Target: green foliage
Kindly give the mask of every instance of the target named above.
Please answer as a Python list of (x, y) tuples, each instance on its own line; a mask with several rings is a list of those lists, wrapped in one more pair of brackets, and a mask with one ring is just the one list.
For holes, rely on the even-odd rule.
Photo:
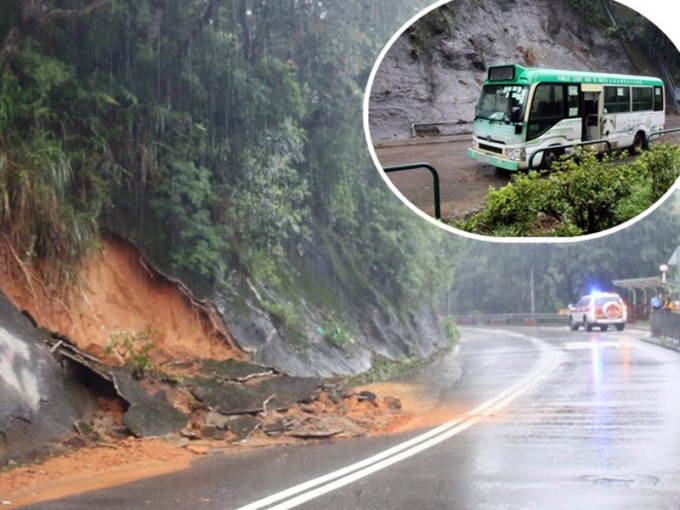
[(395, 360), (376, 354), (371, 361), (371, 368), (367, 371), (361, 374), (349, 378), (348, 383), (351, 385), (363, 385), (375, 382), (385, 381), (392, 379), (398, 375), (406, 373), (420, 365), (414, 360), (401, 356)]
[(151, 201), (151, 205), (159, 220), (163, 218), (170, 228), (165, 232), (170, 236), (168, 257), (173, 272), (180, 273), (192, 272), (218, 283), (224, 282), (227, 270), (225, 255), (228, 246), (227, 242), (229, 231), (227, 226), (212, 221), (211, 212), (216, 206), (218, 198), (210, 179), (211, 175), (208, 169), (196, 167), (193, 162), (176, 162), (167, 169), (171, 175), (159, 184), (156, 197)]
[[(337, 292), (356, 292), (374, 299), (386, 296), (405, 310), (424, 297), (431, 301), (449, 288), (457, 245), (436, 228), (422, 228), (421, 220), (410, 216), (381, 181), (367, 152), (362, 127), (363, 87), (380, 48), (399, 26), (428, 4), (426, 0), (340, 3), (256, 0), (247, 2), (248, 16), (238, 16), (241, 0), (164, 2), (116, 0), (81, 17), (51, 17), (24, 38), (21, 52), (5, 64), (0, 79), (0, 228), (27, 257), (47, 255), (67, 265), (86, 250), (101, 226), (136, 240), (161, 268), (208, 293), (225, 288), (230, 271), (241, 271), (262, 286), (273, 285), (279, 293), (284, 280), (291, 296), (301, 290), (282, 275), (294, 257), (309, 273)], [(0, 34), (22, 26), (19, 1), (0, 7)], [(291, 309), (269, 304), (270, 313), (284, 324), (297, 321)], [(319, 246), (320, 232), (333, 232), (333, 246)], [(435, 32), (446, 30), (448, 19), (431, 19)], [(347, 341), (339, 330), (337, 342)]]
[(264, 301), (263, 305), (265, 309), (269, 314), (272, 320), (278, 327), (289, 328), (295, 323), (296, 319), (295, 311), (293, 305), (289, 303), (277, 303), (270, 301)]
[(39, 98), (48, 98), (50, 94), (53, 90), (66, 84), (73, 78), (73, 72), (67, 63), (43, 54), (39, 53), (39, 48), (34, 49), (30, 43), (17, 57), (16, 62), (17, 67), (20, 68), (23, 75), (25, 85)]
[[(30, 54), (26, 80), (38, 84), (33, 87), (23, 87), (17, 76), (10, 72), (0, 75), (0, 206), (0, 228), (12, 241), (17, 251), (30, 257), (37, 256), (45, 257), (58, 278), (70, 274), (69, 266), (85, 252), (93, 235), (97, 232), (96, 215), (102, 204), (87, 200), (88, 196), (97, 186), (74, 166), (64, 142), (59, 136), (65, 124), (63, 115), (44, 104), (52, 88), (63, 83), (68, 73), (59, 74), (59, 67), (50, 59), (42, 59), (34, 54)], [(50, 78), (51, 71), (57, 75)]]
[(592, 24), (596, 26), (600, 26), (604, 27), (605, 21), (607, 17), (606, 13), (600, 2), (593, 2), (589, 0), (569, 0), (569, 2), (576, 13), (585, 18)]
[(665, 194), (680, 175), (680, 148), (668, 145), (657, 145), (631, 163), (624, 163), (621, 159), (599, 158), (589, 151), (579, 151), (576, 157), (563, 159), (553, 166), (553, 172), (549, 174), (534, 171), (527, 174), (516, 174), (507, 186), (499, 190), (490, 189), (485, 208), (477, 214), (464, 220), (451, 223), (454, 227), (481, 234), (499, 236), (570, 236), (600, 232), (620, 224), (644, 212)]
[(110, 336), (110, 339), (104, 347), (104, 351), (107, 355), (114, 353), (121, 358), (127, 368), (132, 372), (133, 376), (139, 378), (150, 371), (154, 368), (149, 356), (151, 350), (155, 347), (152, 333), (150, 327), (141, 332), (135, 333), (124, 331), (113, 331)]
[(408, 34), (410, 43), (413, 49), (414, 55), (432, 57), (432, 42), (434, 38), (445, 34), (451, 27), (451, 21), (448, 8), (442, 7), (431, 11), (419, 19), (408, 28)]
[(609, 37), (620, 38), (627, 41), (630, 41), (630, 27), (626, 24), (621, 24), (613, 23), (606, 29), (605, 34)]
[(459, 340), (460, 336), (460, 332), (457, 326), (455, 319), (449, 315), (444, 320), (442, 325), (444, 333), (448, 342), (451, 347)]
[[(437, 228), (424, 228), (420, 218), (403, 214), (403, 207), (385, 187), (379, 184), (374, 185), (368, 180), (368, 188), (356, 188), (353, 195), (345, 195), (346, 207), (359, 211), (360, 222), (353, 222), (343, 217), (340, 211), (331, 217), (330, 224), (334, 239), (341, 244), (338, 255), (334, 258), (337, 275), (348, 287), (355, 283), (357, 288), (350, 287), (350, 294), (362, 292), (361, 287), (373, 288), (393, 305), (405, 311), (412, 308), (412, 304), (423, 301), (434, 302), (450, 287), (457, 257), (461, 246), (460, 239), (451, 236)], [(346, 249), (348, 239), (360, 244), (358, 256)], [(328, 246), (335, 246), (334, 242), (327, 238), (325, 242)]]
[(679, 197), (677, 192), (660, 207), (651, 212), (643, 219), (623, 229), (587, 242), (569, 243), (536, 243), (518, 244), (496, 243), (468, 243), (461, 257), (456, 274), (456, 282), (452, 290), (453, 311), (457, 314), (484, 313), (525, 313), (530, 310), (532, 272), (533, 276), (534, 303), (537, 312), (554, 313), (594, 289), (626, 292), (613, 286), (612, 280), (656, 276), (660, 264), (666, 262), (679, 243), (677, 224)]
[(329, 344), (341, 349), (346, 348), (355, 342), (353, 335), (341, 324), (335, 319), (331, 319), (327, 325), (323, 328), (325, 332), (324, 337)]
[(583, 12), (587, 11), (591, 6), (592, 8), (592, 4), (593, 3), (588, 0), (570, 0), (570, 2), (572, 6), (575, 10)]
[(254, 281), (263, 286), (268, 286), (275, 289), (280, 289), (282, 286), (282, 281), (280, 273), (281, 268), (279, 263), (280, 259), (267, 251), (262, 250), (251, 251), (248, 258), (249, 262), (249, 271)]
[(660, 145), (655, 145), (652, 150), (643, 152), (634, 165), (639, 172), (651, 179), (650, 194), (653, 201), (664, 195), (671, 187), (675, 182), (680, 174), (680, 147), (668, 144), (662, 144)]
[(264, 250), (276, 256), (283, 256), (283, 248), (285, 244), (304, 236), (306, 231), (305, 221), (310, 213), (306, 205), (308, 196), (308, 186), (294, 166), (302, 161), (303, 132), (288, 119), (278, 128), (264, 132), (258, 149), (253, 148), (244, 154), (243, 167), (245, 174), (240, 182), (230, 189), (230, 207), (225, 213), (227, 222), (234, 226), (234, 236), (241, 247), (241, 255), (246, 261), (257, 251)]

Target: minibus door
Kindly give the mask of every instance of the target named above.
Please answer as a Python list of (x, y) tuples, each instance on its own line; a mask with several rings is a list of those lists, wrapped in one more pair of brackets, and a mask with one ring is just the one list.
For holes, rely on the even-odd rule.
[(583, 129), (582, 138), (584, 141), (601, 139), (600, 129), (602, 113), (602, 102), (603, 85), (583, 84), (581, 88), (583, 97)]

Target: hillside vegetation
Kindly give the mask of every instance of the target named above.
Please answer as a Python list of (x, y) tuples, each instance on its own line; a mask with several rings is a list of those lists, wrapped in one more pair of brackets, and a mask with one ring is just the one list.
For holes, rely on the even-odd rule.
[(257, 351), (257, 358), (296, 372), (335, 373), (368, 369), (374, 352), (391, 357), (429, 354), (448, 344), (440, 328), (439, 297), (450, 286), (457, 243), (433, 227), (423, 227), (384, 186), (366, 151), (361, 128), (361, 98), (366, 77), (378, 51), (391, 32), (417, 11), (419, 2), (368, 2), (345, 4), (291, 0), (269, 2), (262, 0), (91, 0), (85, 3), (67, 0), (8, 1), (0, 9), (0, 231), (23, 264), (47, 260), (49, 281), (69, 281), (77, 273), (76, 264), (109, 231), (135, 241), (163, 271), (184, 281), (196, 295), (217, 301), (238, 342)]
[[(432, 355), (451, 344), (442, 326), (447, 312), (442, 305), (451, 286), (463, 242), (413, 215), (385, 186), (369, 156), (364, 139), (361, 109), (364, 87), (377, 56), (392, 34), (430, 2), (401, 0), (337, 3), (302, 0), (36, 0), (9, 0), (0, 7), (0, 233), (11, 248), (15, 273), (21, 274), (23, 265), (41, 263), (44, 281), (54, 284), (77, 281), (78, 263), (109, 232), (134, 241), (162, 272), (185, 283), (197, 297), (213, 300), (237, 343), (253, 352), (256, 359), (294, 373), (336, 374), (366, 371), (376, 356), (394, 360)], [(434, 70), (439, 58), (422, 43), (443, 41), (446, 34), (459, 34), (446, 45), (449, 69), (470, 71), (495, 62), (508, 47), (508, 38), (516, 40), (512, 54), (535, 55), (539, 64), (552, 56), (547, 47), (590, 61), (620, 54), (619, 43), (592, 29), (591, 20), (567, 1), (525, 0), (514, 2), (495, 0), (487, 20), (475, 21), (486, 2), (463, 0), (449, 4), (447, 19), (432, 20), (433, 38), (414, 31), (412, 38), (419, 62)], [(455, 89), (440, 90), (434, 97), (466, 101), (465, 91), (475, 82), (460, 75)]]

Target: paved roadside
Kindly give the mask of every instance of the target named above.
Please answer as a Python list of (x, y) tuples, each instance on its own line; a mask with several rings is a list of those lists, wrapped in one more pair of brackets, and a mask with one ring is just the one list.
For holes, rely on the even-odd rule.
[(680, 352), (680, 340), (664, 337), (652, 336), (651, 333), (641, 339), (649, 343), (653, 343), (666, 348), (674, 350)]
[(627, 328), (637, 331), (641, 333), (640, 339), (646, 342), (658, 345), (670, 349), (680, 352), (680, 340), (672, 338), (652, 335), (649, 326), (628, 325)]

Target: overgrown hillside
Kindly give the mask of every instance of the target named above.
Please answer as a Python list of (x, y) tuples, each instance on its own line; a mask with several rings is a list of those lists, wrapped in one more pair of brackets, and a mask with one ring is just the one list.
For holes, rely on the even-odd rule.
[(426, 3), (373, 1), (342, 3), (248, 0), (51, 0), (31, 1), (13, 0), (0, 6), (0, 231), (10, 242), (21, 264), (43, 263), (45, 282), (67, 282), (78, 276), (78, 263), (107, 231), (131, 239), (167, 274), (182, 280), (195, 294), (216, 302), (237, 342), (255, 352), (255, 358), (297, 373), (331, 374), (366, 370), (376, 353), (393, 359), (431, 354), (449, 344), (441, 328), (440, 297), (450, 286), (458, 243), (411, 214), (384, 186), (366, 151), (361, 124), (362, 93), (369, 70), (387, 37)]
[[(385, 187), (368, 154), (363, 135), (361, 105), (366, 81), (379, 52), (392, 34), (429, 2), (419, 1), (329, 3), (293, 0), (160, 0), (12, 0), (0, 6), (0, 232), (17, 254), (16, 265), (41, 263), (45, 282), (68, 282), (78, 275), (77, 263), (109, 231), (133, 240), (164, 273), (182, 280), (194, 294), (215, 302), (236, 342), (255, 353), (255, 358), (295, 373), (331, 374), (366, 370), (376, 355), (395, 359), (430, 355), (449, 344), (442, 328), (442, 296), (451, 288), (460, 241), (416, 217)], [(608, 64), (624, 71), (626, 60), (619, 42), (594, 29), (580, 2), (539, 0), (501, 1), (458, 0), (447, 5), (408, 33), (406, 53), (386, 59), (386, 65), (421, 69), (434, 92), (432, 105), (404, 79), (402, 90), (376, 79), (373, 90), (381, 97), (402, 97), (406, 106), (424, 112), (416, 121), (437, 121), (436, 111), (448, 119), (468, 118), (439, 108), (439, 104), (472, 108), (483, 67), (504, 57), (559, 66)]]

